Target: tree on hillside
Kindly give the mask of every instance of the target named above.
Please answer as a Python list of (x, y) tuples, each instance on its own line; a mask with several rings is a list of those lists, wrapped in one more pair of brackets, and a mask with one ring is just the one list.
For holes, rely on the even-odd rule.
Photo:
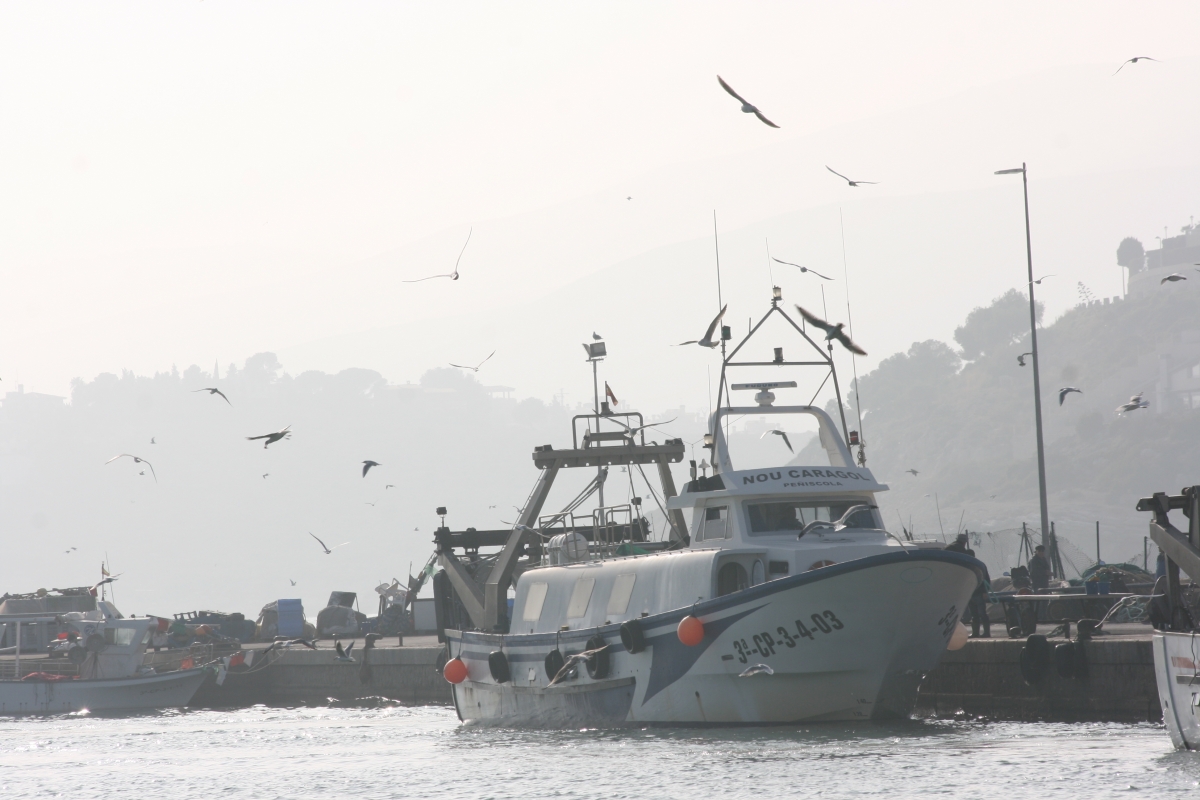
[(1117, 250), (1117, 264), (1128, 269), (1133, 273), (1143, 270), (1145, 265), (1145, 251), (1141, 242), (1133, 237), (1126, 237), (1121, 242)]
[[(969, 313), (963, 325), (956, 329), (953, 337), (962, 349), (962, 358), (975, 361), (983, 355), (992, 354), (1010, 346), (1028, 332), (1028, 298), (1022, 292), (1012, 289), (997, 298), (988, 307), (977, 307)], [(1036, 309), (1037, 318), (1040, 323), (1044, 308), (1043, 304), (1038, 303)]]

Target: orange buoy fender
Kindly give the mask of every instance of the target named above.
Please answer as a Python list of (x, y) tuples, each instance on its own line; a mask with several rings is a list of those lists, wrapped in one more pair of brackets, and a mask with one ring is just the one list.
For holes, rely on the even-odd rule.
[(699, 619), (691, 615), (683, 617), (678, 626), (677, 631), (678, 637), (682, 643), (688, 646), (696, 646), (702, 642), (704, 635), (704, 625)]
[(456, 657), (447, 661), (442, 671), (443, 676), (449, 683), (457, 685), (465, 680), (468, 675), (468, 671), (467, 666), (461, 658)]

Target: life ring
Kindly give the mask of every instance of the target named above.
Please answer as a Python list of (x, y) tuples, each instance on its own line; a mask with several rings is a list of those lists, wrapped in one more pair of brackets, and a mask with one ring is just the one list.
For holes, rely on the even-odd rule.
[(508, 682), (511, 678), (511, 673), (509, 663), (507, 657), (503, 651), (494, 651), (488, 655), (489, 670), (492, 677), (496, 682), (502, 684)]
[(598, 634), (588, 639), (585, 650), (600, 650), (585, 662), (589, 677), (595, 680), (600, 680), (606, 678), (610, 671), (610, 656), (605, 639)]
[(565, 663), (565, 659), (560, 650), (556, 648), (548, 653), (544, 661), (544, 667), (548, 679), (552, 680), (556, 677), (563, 667)]
[(1052, 655), (1051, 647), (1045, 635), (1037, 634), (1031, 634), (1027, 639), (1020, 653), (1019, 663), (1022, 677), (1027, 684), (1032, 685), (1040, 683), (1046, 669), (1049, 665)]
[(620, 637), (622, 643), (628, 653), (635, 654), (645, 649), (645, 644), (644, 635), (640, 623), (636, 620), (629, 620), (621, 624), (620, 629)]

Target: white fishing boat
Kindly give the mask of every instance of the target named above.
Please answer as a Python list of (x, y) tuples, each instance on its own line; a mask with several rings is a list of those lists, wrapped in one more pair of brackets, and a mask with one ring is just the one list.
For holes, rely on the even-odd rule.
[(26, 625), (56, 625), (73, 631), (79, 640), (78, 658), (71, 657), (78, 665), (78, 675), (38, 670), (38, 666), (48, 665), (47, 659), (21, 659), (20, 647), (13, 647), (13, 660), (4, 662), (4, 674), (13, 677), (0, 680), (0, 714), (52, 714), (91, 711), (142, 710), (185, 706), (197, 691), (209, 670), (203, 667), (160, 673), (142, 664), (147, 644), (159, 621), (155, 618), (122, 619), (107, 615), (102, 611), (89, 614), (72, 613), (57, 615), (20, 614), (0, 616), (0, 634), (8, 627), (15, 632), (14, 641), (21, 642), (21, 628)]
[[(1200, 633), (1183, 597), (1180, 575), (1181, 569), (1195, 582), (1200, 574), (1200, 486), (1184, 488), (1182, 495), (1175, 496), (1159, 493), (1138, 502), (1137, 510), (1153, 512), (1154, 516), (1149, 526), (1150, 536), (1166, 557), (1166, 577), (1158, 581), (1151, 602), (1151, 619), (1157, 629), (1153, 635), (1153, 653), (1157, 686), (1165, 725), (1176, 749), (1200, 750)], [(1169, 520), (1170, 510), (1183, 510), (1188, 520), (1187, 532), (1179, 530)]]
[[(730, 405), (725, 373), (743, 366), (778, 376), (781, 369), (820, 367), (842, 407), (831, 348), (824, 350), (780, 308), (778, 289), (768, 312), (728, 357), (723, 354), (730, 329), (722, 329), (722, 389), (705, 438), (715, 474), (699, 476), (693, 459), (690, 480), (676, 496), (669, 465), (683, 460), (686, 445), (679, 439), (647, 444), (640, 414), (616, 414), (597, 398), (597, 413), (575, 417), (572, 448), (536, 447), (532, 457), (542, 473), (512, 531), (437, 531), (440, 574), (434, 578), (437, 608), (449, 658), (444, 669), (460, 720), (489, 724), (540, 726), (611, 724), (777, 724), (898, 718), (911, 714), (919, 684), (961, 629), (959, 617), (983, 572), (983, 564), (968, 556), (902, 541), (886, 531), (874, 498), (886, 488), (850, 453), (858, 435), (814, 405), (775, 405), (775, 392), (799, 388), (793, 380), (731, 385), (755, 393), (756, 406)], [(825, 464), (738, 469), (727, 433), (735, 419), (764, 417), (780, 431), (788, 420), (814, 419)], [(628, 506), (604, 505), (605, 469), (657, 465), (669, 535), (651, 542), (638, 497)], [(816, 354), (789, 362), (777, 346), (772, 360), (737, 360), (741, 351), (771, 317)], [(540, 514), (556, 475), (564, 467), (600, 470), (589, 488), (557, 514)], [(590, 515), (577, 513), (583, 499), (594, 493), (600, 499)], [(503, 602), (515, 577), (511, 615)], [(488, 545), (504, 547), (494, 556), (478, 555)]]

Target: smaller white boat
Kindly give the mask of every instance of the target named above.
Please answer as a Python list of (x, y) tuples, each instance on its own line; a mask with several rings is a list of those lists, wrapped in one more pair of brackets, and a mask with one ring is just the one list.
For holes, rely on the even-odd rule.
[[(1181, 569), (1195, 581), (1200, 578), (1200, 486), (1184, 488), (1182, 495), (1172, 497), (1162, 492), (1138, 501), (1137, 510), (1153, 512), (1154, 517), (1149, 526), (1150, 536), (1166, 557), (1166, 576), (1157, 581), (1151, 605), (1151, 620), (1156, 629), (1153, 638), (1153, 653), (1157, 686), (1165, 725), (1176, 749), (1200, 750), (1200, 631), (1182, 597), (1180, 578)], [(1188, 532), (1180, 531), (1170, 523), (1168, 515), (1171, 510), (1183, 510), (1188, 518)]]
[[(75, 612), (63, 615), (0, 615), (0, 635), (8, 627), (14, 628), (14, 641), (21, 642), (20, 627), (30, 624), (57, 624), (75, 630), (83, 649), (78, 676), (26, 671), (22, 665), (19, 648), (12, 648), (15, 658), (3, 666), (12, 665), (11, 679), (0, 680), (0, 714), (53, 714), (83, 711), (143, 710), (184, 706), (191, 700), (210, 670), (204, 667), (160, 673), (142, 664), (147, 644), (159, 621), (155, 618), (123, 619), (109, 617), (99, 612), (84, 614)], [(26, 660), (25, 666), (43, 661)]]

